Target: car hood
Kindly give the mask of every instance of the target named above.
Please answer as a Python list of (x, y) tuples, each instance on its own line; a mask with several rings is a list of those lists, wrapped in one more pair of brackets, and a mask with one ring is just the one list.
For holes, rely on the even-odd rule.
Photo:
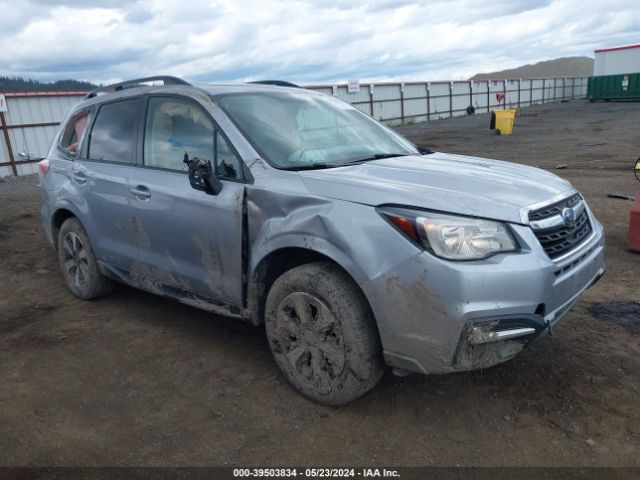
[(553, 174), (540, 169), (502, 161), (436, 152), (428, 155), (398, 157), (331, 169), (302, 171), (300, 173), (306, 186), (313, 195), (376, 206), (390, 204), (414, 207), (518, 223), (522, 223), (520, 209), (536, 204), (550, 202), (557, 196), (574, 191), (570, 183)]

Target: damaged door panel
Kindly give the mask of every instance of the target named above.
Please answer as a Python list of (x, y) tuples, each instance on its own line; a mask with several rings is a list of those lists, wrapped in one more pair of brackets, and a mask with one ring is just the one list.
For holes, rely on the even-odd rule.
[(151, 276), (155, 281), (190, 291), (206, 298), (210, 297), (237, 306), (242, 306), (242, 272), (241, 268), (242, 218), (242, 203), (244, 183), (227, 182), (219, 195), (214, 197), (190, 188), (187, 176), (181, 173), (140, 169), (130, 179), (132, 185), (144, 185), (150, 193), (149, 198), (141, 199), (131, 195), (132, 221), (139, 252), (137, 264), (131, 264), (131, 270), (145, 276)]
[[(130, 176), (131, 192), (132, 223), (138, 247), (138, 261), (130, 268), (135, 274), (149, 278), (159, 284), (170, 286), (196, 295), (239, 307), (243, 304), (242, 291), (242, 218), (244, 187), (240, 162), (224, 138), (216, 129), (213, 120), (202, 107), (191, 100), (173, 96), (152, 96), (149, 101), (145, 122), (142, 155), (142, 164)], [(210, 163), (224, 183), (223, 187), (215, 196), (192, 188), (186, 171), (189, 163), (194, 161)]]

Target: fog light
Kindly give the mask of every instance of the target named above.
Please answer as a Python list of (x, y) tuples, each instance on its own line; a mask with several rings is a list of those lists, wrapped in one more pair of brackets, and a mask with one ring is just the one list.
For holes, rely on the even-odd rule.
[(472, 345), (476, 345), (507, 340), (532, 334), (536, 332), (535, 328), (528, 327), (507, 329), (503, 330), (490, 330), (486, 327), (478, 326), (472, 329), (469, 338), (469, 343)]

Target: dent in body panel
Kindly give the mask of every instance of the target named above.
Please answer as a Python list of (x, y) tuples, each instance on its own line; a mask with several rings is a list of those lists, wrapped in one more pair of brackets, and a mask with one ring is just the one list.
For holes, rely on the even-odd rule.
[[(271, 245), (278, 237), (288, 236), (291, 241), (278, 244), (279, 247), (305, 247), (310, 249), (321, 248), (316, 242), (316, 238), (320, 238), (332, 243), (340, 240), (340, 235), (334, 235), (330, 223), (325, 220), (335, 206), (335, 202), (324, 198), (293, 194), (288, 194), (259, 189), (247, 189), (247, 209), (250, 247), (252, 251), (250, 256), (251, 266), (255, 268), (257, 261), (272, 250)], [(345, 248), (349, 249), (349, 245), (341, 245), (337, 248)]]
[(188, 279), (176, 272), (169, 272), (168, 270), (156, 268), (147, 264), (135, 261), (131, 266), (131, 278), (137, 283), (144, 286), (145, 289), (152, 291), (161, 290), (163, 286), (173, 286), (187, 291), (192, 288)]
[(256, 188), (247, 188), (250, 244), (250, 271), (254, 271), (260, 260), (276, 249), (290, 247), (307, 248), (328, 257), (340, 265), (360, 285), (397, 265), (418, 251), (415, 246), (406, 240), (381, 218), (374, 208), (366, 205), (310, 195), (306, 192), (294, 193), (278, 193)]
[[(210, 298), (202, 298), (193, 292), (193, 287), (187, 276), (180, 273), (180, 266), (168, 249), (164, 249), (163, 254), (172, 268), (160, 268), (138, 261), (132, 263), (128, 272), (121, 270), (117, 278), (124, 282), (153, 293), (174, 298), (182, 303), (214, 313), (233, 316), (239, 316), (239, 309)], [(205, 282), (214, 294), (219, 289), (221, 274), (221, 267), (217, 255), (213, 251), (208, 238), (195, 235), (192, 239), (194, 249), (198, 252), (204, 266), (210, 276), (206, 278)], [(134, 235), (139, 246), (145, 248), (151, 248), (151, 242), (141, 222), (133, 215), (131, 224)], [(186, 245), (185, 248), (192, 248)]]
[(172, 285), (153, 278), (155, 274), (153, 269), (149, 269), (137, 263), (131, 266), (133, 270), (126, 270), (98, 260), (99, 267), (102, 274), (118, 281), (143, 290), (162, 296), (171, 298), (187, 305), (192, 306), (213, 313), (225, 316), (240, 318), (242, 313), (238, 307), (221, 302), (211, 298), (204, 298), (192, 292), (188, 281), (179, 277), (172, 277), (171, 282), (175, 282), (178, 286)]

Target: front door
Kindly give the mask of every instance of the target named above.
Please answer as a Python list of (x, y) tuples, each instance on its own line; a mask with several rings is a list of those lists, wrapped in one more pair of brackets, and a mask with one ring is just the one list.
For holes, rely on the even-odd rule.
[[(130, 176), (132, 220), (138, 247), (138, 274), (160, 284), (196, 294), (202, 298), (237, 306), (242, 306), (242, 205), (245, 190), (238, 158), (207, 112), (194, 102), (183, 97), (149, 97), (144, 131), (143, 150), (143, 164)], [(197, 157), (218, 166), (217, 171), (224, 185), (219, 195), (215, 196), (193, 189), (189, 182), (185, 160)]]

